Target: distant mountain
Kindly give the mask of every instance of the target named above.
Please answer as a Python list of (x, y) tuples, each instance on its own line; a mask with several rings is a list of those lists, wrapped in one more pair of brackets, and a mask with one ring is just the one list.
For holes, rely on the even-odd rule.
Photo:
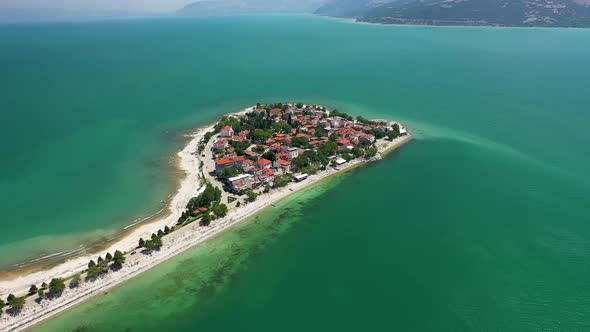
[[(590, 0), (397, 0), (375, 6), (368, 0), (334, 0), (316, 10), (317, 14), (334, 16), (353, 17), (360, 21), (376, 23), (393, 24), (450, 25), (503, 26), (573, 27), (590, 27)], [(351, 10), (343, 10), (344, 15), (336, 15), (325, 8), (335, 7), (341, 5)]]
[(118, 11), (98, 11), (86, 9), (74, 10), (69, 10), (58, 8), (0, 8), (0, 22), (38, 21), (84, 20), (102, 19), (128, 17), (136, 17), (141, 14)]
[(389, 3), (388, 1), (364, 0), (337, 0), (335, 1), (330, 1), (324, 4), (315, 11), (316, 14), (329, 16), (342, 17), (352, 17), (356, 16), (360, 13), (363, 13), (370, 9), (377, 7), (377, 6)]
[(187, 5), (178, 11), (177, 14), (186, 16), (201, 15), (224, 15), (250, 13), (279, 12), (304, 13), (313, 13), (325, 0), (202, 0)]

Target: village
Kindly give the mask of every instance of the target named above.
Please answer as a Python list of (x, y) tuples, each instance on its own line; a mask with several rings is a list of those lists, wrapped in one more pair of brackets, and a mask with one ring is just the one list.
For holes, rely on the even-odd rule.
[(337, 169), (342, 165), (356, 158), (374, 158), (378, 152), (376, 144), (381, 141), (388, 142), (407, 133), (406, 129), (394, 122), (368, 120), (360, 116), (354, 118), (347, 114), (335, 110), (329, 111), (319, 105), (304, 105), (300, 103), (258, 104), (242, 114), (226, 116), (216, 124), (215, 131), (207, 134), (199, 146), (199, 152), (204, 160), (204, 175), (209, 181), (223, 189), (222, 201), (228, 205), (239, 200), (235, 196), (247, 195), (246, 202), (254, 200), (257, 195), (285, 186), (289, 183), (303, 181), (313, 174), (330, 167)]
[(328, 110), (321, 106), (298, 103), (262, 104), (225, 116), (219, 121), (196, 132), (193, 138), (179, 154), (182, 168), (188, 173), (172, 203), (171, 214), (157, 222), (138, 229), (98, 256), (85, 256), (64, 265), (65, 269), (59, 275), (52, 271), (33, 274), (9, 294), (5, 303), (0, 300), (0, 314), (6, 304), (9, 315), (0, 316), (0, 328), (22, 329), (87, 298), (91, 294), (97, 294), (191, 247), (270, 206), (274, 207), (277, 201), (311, 184), (369, 161), (381, 159), (382, 155), (408, 141), (412, 137), (400, 123), (381, 120), (368, 120), (360, 116), (354, 117), (336, 110)]

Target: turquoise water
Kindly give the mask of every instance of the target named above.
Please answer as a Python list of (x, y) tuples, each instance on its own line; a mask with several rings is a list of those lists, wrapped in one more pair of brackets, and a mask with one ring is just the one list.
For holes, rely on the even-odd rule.
[(182, 131), (203, 124), (224, 113), (258, 101), (297, 100), (321, 103), (363, 116), (404, 120), (414, 131), (415, 139), (378, 163), (357, 170), (282, 202), (278, 207), (163, 265), (36, 328), (40, 331), (234, 330), (249, 327), (270, 331), (327, 330), (494, 331), (587, 330), (589, 310), (590, 213), (587, 208), (590, 196), (589, 103), (586, 90), (590, 83), (590, 31), (567, 29), (508, 29), (375, 26), (309, 16), (250, 16), (194, 19), (168, 19), (37, 25), (7, 25), (0, 27), (0, 65), (9, 75), (0, 76), (0, 111), (2, 115), (0, 152), (14, 157), (3, 159), (0, 200), (6, 232), (0, 250), (3, 265), (9, 265), (16, 257), (73, 248), (82, 234), (91, 238), (111, 234), (131, 220), (158, 210), (172, 188), (169, 157), (182, 145)]

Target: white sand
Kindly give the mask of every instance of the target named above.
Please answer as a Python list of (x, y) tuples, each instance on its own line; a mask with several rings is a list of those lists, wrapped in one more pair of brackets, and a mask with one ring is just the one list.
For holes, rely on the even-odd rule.
[[(79, 287), (72, 289), (67, 288), (59, 298), (51, 300), (43, 300), (39, 305), (35, 300), (37, 296), (30, 297), (20, 315), (12, 316), (4, 313), (0, 319), (0, 331), (18, 331), (31, 326), (91, 297), (99, 294), (171, 258), (252, 215), (294, 192), (331, 175), (343, 172), (366, 160), (354, 160), (340, 166), (338, 171), (330, 167), (326, 170), (318, 173), (299, 183), (291, 183), (287, 186), (259, 196), (256, 201), (230, 210), (227, 216), (213, 221), (209, 227), (200, 227), (196, 221), (173, 232), (163, 238), (163, 245), (160, 251), (147, 255), (138, 252), (133, 255), (127, 255), (127, 260), (120, 271), (111, 272), (92, 282), (82, 281)], [(170, 205), (170, 216), (139, 227), (101, 254), (118, 250), (130, 251), (134, 249), (140, 237), (149, 238), (151, 234), (167, 225), (173, 227), (185, 208), (186, 204), (199, 188), (199, 158), (193, 154), (202, 136), (214, 126), (200, 129), (180, 153), (180, 166), (187, 174)], [(49, 270), (37, 272), (8, 281), (0, 281), (0, 292), (5, 293), (24, 294), (32, 284), (40, 285), (43, 281), (48, 282), (51, 278), (70, 276), (85, 269), (90, 259), (95, 259), (97, 255), (74, 258)], [(380, 152), (390, 151), (412, 137), (408, 135), (397, 138), (391, 142), (380, 140), (377, 145)], [(381, 159), (379, 155), (373, 160)]]

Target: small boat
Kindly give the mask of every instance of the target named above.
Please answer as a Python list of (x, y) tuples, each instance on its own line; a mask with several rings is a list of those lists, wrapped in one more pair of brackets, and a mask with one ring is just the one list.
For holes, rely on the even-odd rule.
[(271, 206), (275, 207), (277, 206), (273, 203), (271, 203)]
[(293, 189), (291, 188), (288, 189), (291, 191), (293, 191)]

